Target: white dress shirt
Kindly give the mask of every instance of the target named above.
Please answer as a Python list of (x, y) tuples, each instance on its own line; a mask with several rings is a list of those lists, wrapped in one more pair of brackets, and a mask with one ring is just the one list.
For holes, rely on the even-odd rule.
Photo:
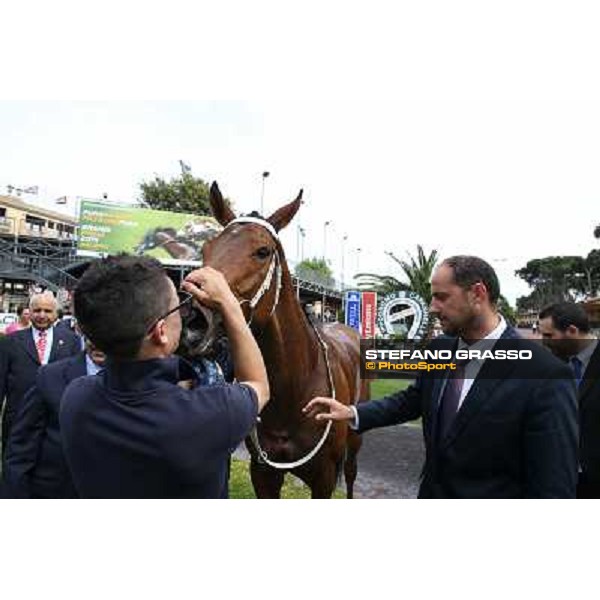
[(582, 363), (582, 376), (585, 377), (585, 373), (590, 361), (593, 354), (600, 340), (594, 339), (580, 352), (576, 355)]
[[(463, 339), (459, 339), (458, 350), (492, 350), (495, 344), (490, 344), (490, 340), (498, 340), (503, 334), (508, 326), (503, 316), (499, 313), (499, 324), (487, 336), (469, 346)], [(469, 362), (465, 368), (465, 377), (461, 391), (458, 407), (460, 409), (466, 396), (470, 390), (477, 375), (482, 367), (485, 360), (476, 359)]]
[(87, 353), (86, 354), (85, 356), (86, 360), (86, 371), (87, 375), (95, 375), (104, 367), (101, 367), (95, 364)]
[[(44, 365), (48, 363), (49, 358), (52, 347), (53, 339), (53, 327), (49, 327), (49, 328), (45, 330), (46, 336), (46, 343), (44, 355), (43, 359), (40, 363)], [(35, 347), (37, 348), (38, 340), (40, 336), (40, 330), (36, 329), (32, 324), (31, 330)]]

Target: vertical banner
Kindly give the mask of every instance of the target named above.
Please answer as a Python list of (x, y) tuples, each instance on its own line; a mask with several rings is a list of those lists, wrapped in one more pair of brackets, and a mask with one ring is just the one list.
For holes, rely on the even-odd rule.
[(377, 309), (377, 296), (376, 292), (362, 292), (362, 309), (361, 322), (362, 326), (361, 335), (362, 339), (370, 339), (375, 337), (375, 328)]
[(345, 299), (345, 323), (346, 325), (355, 329), (360, 332), (360, 313), (361, 299), (360, 301), (361, 294), (357, 291), (347, 291)]

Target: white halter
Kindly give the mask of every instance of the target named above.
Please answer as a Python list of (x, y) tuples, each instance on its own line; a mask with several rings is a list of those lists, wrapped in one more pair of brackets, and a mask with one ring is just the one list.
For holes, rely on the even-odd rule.
[[(261, 446), (258, 436), (258, 432), (256, 427), (250, 432), (250, 437), (259, 456), (259, 460), (276, 469), (283, 470), (288, 470), (296, 468), (305, 464), (317, 454), (324, 444), (332, 427), (332, 421), (329, 420), (316, 446), (304, 456), (294, 462), (278, 462), (270, 460), (267, 453)], [(278, 303), (281, 286), (281, 262), (278, 254), (275, 250), (267, 273), (263, 282), (249, 303), (252, 311), (265, 293), (270, 289), (274, 273), (276, 270), (276, 294), (270, 316), (273, 314)], [(228, 223), (226, 227), (238, 223), (250, 223), (262, 226), (272, 235), (275, 240), (279, 241), (279, 237), (275, 229), (268, 221), (255, 217), (245, 216), (236, 218)], [(322, 338), (314, 324), (311, 322), (319, 342), (323, 350), (329, 385), (332, 397), (336, 398), (336, 392), (328, 354), (328, 347)], [(261, 421), (259, 416), (256, 421)]]
[[(274, 274), (276, 274), (276, 282), (275, 297), (269, 317), (272, 316), (278, 304), (280, 293), (282, 276), (281, 263), (277, 249), (274, 252), (265, 278), (253, 297), (249, 302), (250, 309), (253, 311), (262, 297), (267, 293), (271, 286)], [(276, 241), (279, 241), (279, 237), (274, 227), (266, 220), (255, 217), (243, 216), (235, 219), (229, 222), (226, 227), (230, 226), (237, 223), (250, 223), (260, 225), (268, 231)], [(249, 321), (252, 322), (252, 315)]]

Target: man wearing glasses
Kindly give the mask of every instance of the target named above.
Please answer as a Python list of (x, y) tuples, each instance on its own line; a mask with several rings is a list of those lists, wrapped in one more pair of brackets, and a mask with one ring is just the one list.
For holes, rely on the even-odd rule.
[[(179, 297), (175, 287), (158, 262), (148, 257), (117, 256), (107, 258), (92, 265), (79, 281), (74, 293), (75, 315), (82, 330), (107, 356), (105, 371), (98, 376), (79, 378), (67, 388), (61, 405), (60, 422), (65, 453), (77, 491), (81, 497), (124, 498), (222, 498), (227, 496), (227, 470), (229, 455), (251, 430), (259, 413), (268, 401), (269, 389), (264, 363), (256, 342), (245, 322), (241, 308), (222, 275), (208, 266), (190, 273), (182, 286), (187, 295)], [(202, 386), (189, 390), (176, 385), (179, 381), (190, 379), (190, 371), (174, 353), (178, 346), (182, 328), (181, 313), (194, 303), (200, 303), (220, 313), (229, 339), (237, 383), (214, 386)]]

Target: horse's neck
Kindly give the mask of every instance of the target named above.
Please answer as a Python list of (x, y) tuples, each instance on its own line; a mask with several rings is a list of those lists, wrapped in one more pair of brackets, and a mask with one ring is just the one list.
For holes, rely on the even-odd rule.
[(304, 378), (313, 371), (319, 360), (320, 352), (320, 345), (315, 331), (304, 314), (295, 294), (290, 280), (284, 281), (278, 305), (274, 313), (263, 331), (257, 338), (262, 353), (269, 373), (273, 374), (271, 385), (276, 395), (278, 388), (289, 394), (289, 390), (283, 389), (294, 385), (298, 379)]

